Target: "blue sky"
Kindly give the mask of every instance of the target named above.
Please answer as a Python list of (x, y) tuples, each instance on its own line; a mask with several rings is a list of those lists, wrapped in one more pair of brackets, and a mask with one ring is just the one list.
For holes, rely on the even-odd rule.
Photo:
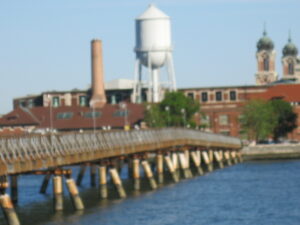
[(149, 3), (153, 3), (171, 17), (175, 70), (178, 87), (214, 86), (254, 84), (254, 76), (256, 69), (255, 53), (257, 40), (262, 36), (263, 23), (266, 22), (268, 34), (274, 42), (277, 53), (276, 67), (280, 75), (282, 70), (280, 61), (282, 48), (287, 41), (289, 28), (291, 29), (293, 42), (300, 47), (300, 0), (159, 0), (150, 2), (142, 0), (34, 0), (1, 0), (0, 5), (0, 76), (1, 80), (0, 99), (0, 113), (6, 113), (12, 109), (12, 99), (18, 97), (50, 90), (69, 90), (74, 88), (85, 89), (90, 85), (90, 40), (94, 38), (102, 39), (104, 51), (105, 81), (121, 78), (133, 79), (135, 56), (133, 50), (135, 42), (134, 19), (146, 9)]

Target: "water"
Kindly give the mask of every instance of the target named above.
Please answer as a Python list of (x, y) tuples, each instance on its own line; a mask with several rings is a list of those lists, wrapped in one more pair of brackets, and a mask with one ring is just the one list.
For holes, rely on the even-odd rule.
[[(98, 200), (96, 188), (88, 188), (89, 184), (88, 176), (85, 177), (84, 186), (80, 191), (86, 206), (84, 213), (74, 213), (66, 195), (66, 204), (64, 213), (53, 213), (51, 194), (45, 195), (37, 194), (41, 181), (41, 177), (33, 176), (21, 177), (20, 184), (20, 205), (18, 211), (22, 225), (37, 225), (41, 224), (50, 225), (91, 225), (95, 224), (108, 225), (186, 225), (194, 224), (205, 225), (245, 225), (249, 224), (262, 225), (300, 225), (300, 161), (266, 161), (262, 162), (249, 162), (228, 167), (222, 170), (217, 170), (204, 176), (182, 181), (176, 184), (169, 183), (155, 191), (151, 191), (147, 184), (141, 193), (130, 193), (126, 199), (120, 200), (114, 197), (108, 200)], [(1, 224), (5, 224), (1, 215)]]

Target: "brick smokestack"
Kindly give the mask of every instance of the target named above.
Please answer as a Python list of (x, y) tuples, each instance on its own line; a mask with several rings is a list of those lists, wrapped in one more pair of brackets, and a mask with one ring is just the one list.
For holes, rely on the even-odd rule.
[(106, 98), (104, 86), (103, 64), (102, 51), (102, 41), (100, 40), (92, 40), (91, 43), (91, 58), (92, 86), (92, 97), (90, 101), (90, 107), (97, 108), (102, 108), (106, 103)]

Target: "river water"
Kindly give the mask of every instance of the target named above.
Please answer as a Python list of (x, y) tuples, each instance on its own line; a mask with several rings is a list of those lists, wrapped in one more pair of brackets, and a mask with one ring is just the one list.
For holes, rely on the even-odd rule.
[[(47, 195), (38, 194), (42, 178), (37, 176), (22, 176), (19, 183), (20, 187), (19, 205), (17, 209), (22, 225), (99, 225), (189, 225), (193, 224), (202, 225), (245, 225), (249, 224), (262, 225), (300, 225), (300, 161), (294, 161), (270, 161), (246, 162), (208, 173), (203, 176), (197, 176), (191, 179), (182, 180), (176, 184), (166, 180), (166, 184), (154, 191), (150, 190), (145, 180), (142, 191), (138, 193), (130, 192), (126, 199), (120, 201), (113, 193), (109, 200), (98, 200), (97, 188), (90, 188), (88, 176), (84, 179), (83, 186), (80, 190), (86, 209), (81, 213), (74, 213), (66, 194), (65, 199), (65, 209), (63, 213), (52, 213), (52, 198), (50, 186)], [(5, 224), (2, 213), (0, 217), (0, 225)]]

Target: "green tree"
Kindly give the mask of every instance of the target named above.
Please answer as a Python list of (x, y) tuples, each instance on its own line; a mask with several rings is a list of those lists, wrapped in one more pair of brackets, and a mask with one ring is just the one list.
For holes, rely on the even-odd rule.
[(194, 114), (200, 110), (200, 104), (191, 98), (186, 96), (181, 92), (167, 92), (164, 99), (161, 103), (149, 105), (147, 107), (147, 111), (145, 116), (145, 120), (149, 126), (153, 127), (176, 126), (188, 126), (194, 127), (195, 123), (193, 119)]
[(274, 110), (271, 103), (266, 101), (260, 100), (250, 100), (244, 107), (242, 115), (241, 122), (242, 127), (247, 134), (249, 139), (256, 140), (256, 141), (261, 140), (266, 138), (271, 134), (278, 123), (276, 114)]
[(293, 107), (287, 102), (283, 100), (279, 99), (277, 99), (270, 101), (270, 102), (276, 115), (278, 123), (277, 124), (273, 130), (273, 137), (276, 141), (280, 137), (284, 137), (288, 133), (294, 130), (297, 126), (297, 114), (293, 111)]

